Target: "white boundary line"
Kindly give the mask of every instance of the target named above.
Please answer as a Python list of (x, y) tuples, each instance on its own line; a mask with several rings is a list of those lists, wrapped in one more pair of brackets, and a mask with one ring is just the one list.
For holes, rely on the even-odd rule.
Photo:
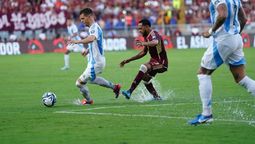
[[(175, 119), (182, 119), (186, 120), (191, 119), (193, 118), (187, 117), (179, 117), (171, 116), (157, 115), (133, 114), (112, 113), (104, 112), (88, 112), (93, 110), (108, 109), (117, 109), (121, 108), (138, 106), (145, 107), (158, 107), (162, 106), (179, 105), (198, 104), (202, 104), (200, 103), (177, 103), (175, 104), (154, 104), (136, 105), (130, 105), (116, 106), (112, 106), (98, 107), (85, 109), (79, 110), (69, 110), (57, 111), (54, 113), (69, 114), (76, 114), (91, 115), (110, 116), (129, 117), (141, 117), (156, 118)], [(226, 119), (214, 119), (214, 120), (226, 122), (234, 122), (243, 123), (254, 124), (255, 122), (254, 120), (250, 121), (251, 120), (244, 120)], [(249, 102), (254, 100), (239, 100), (237, 101), (231, 101), (213, 102), (216, 103), (232, 103)], [(85, 110), (85, 112), (83, 111)]]
[[(179, 119), (188, 120), (193, 118), (187, 117), (178, 117), (172, 116), (156, 115), (146, 115), (140, 114), (142, 115), (136, 114), (130, 114), (114, 113), (104, 113), (100, 112), (102, 113), (92, 112), (85, 112), (69, 111), (57, 111), (54, 113), (68, 114), (72, 114), (89, 115), (93, 115), (106, 116), (110, 116), (127, 117), (139, 117), (156, 118), (173, 119)], [(255, 121), (243, 120), (226, 119), (215, 119), (213, 120), (227, 122), (245, 123), (252, 124), (250, 123), (254, 124), (255, 122)]]
[[(137, 106), (144, 107), (153, 107), (168, 106), (172, 106), (187, 105), (191, 105), (202, 104), (200, 103), (177, 103), (173, 104), (175, 103), (171, 103), (159, 104), (161, 103), (156, 104), (152, 104), (140, 103), (139, 105), (135, 104), (137, 105), (129, 105), (115, 106), (111, 106), (99, 107), (91, 108), (83, 109), (89, 111), (91, 110), (106, 109), (118, 108), (131, 107)], [(254, 100), (239, 100), (237, 101), (227, 101), (217, 102), (213, 102), (213, 104), (222, 104), (227, 103), (225, 104), (231, 103), (235, 103), (250, 102)], [(67, 110), (70, 111), (78, 111), (76, 110)], [(255, 101), (254, 102), (255, 104)]]
[(129, 114), (113, 113), (105, 113), (89, 112), (79, 112), (75, 111), (77, 112), (73, 111), (58, 111), (54, 113), (74, 114), (81, 114), (96, 115), (111, 116), (127, 117), (143, 117), (156, 118), (160, 118), (175, 119), (191, 119), (187, 117), (175, 117), (171, 116), (155, 115), (146, 115), (140, 114), (142, 115), (136, 114)]

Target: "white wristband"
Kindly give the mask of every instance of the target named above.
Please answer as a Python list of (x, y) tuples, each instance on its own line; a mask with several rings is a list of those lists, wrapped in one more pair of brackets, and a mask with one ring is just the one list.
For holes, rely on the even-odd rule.
[(208, 31), (208, 32), (211, 36), (212, 32), (212, 28), (211, 27)]

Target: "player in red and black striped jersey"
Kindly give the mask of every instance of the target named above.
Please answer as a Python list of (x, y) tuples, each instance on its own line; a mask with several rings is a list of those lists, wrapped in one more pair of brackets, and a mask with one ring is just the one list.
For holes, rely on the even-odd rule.
[(131, 85), (130, 89), (125, 91), (122, 91), (122, 94), (128, 99), (130, 99), (132, 93), (137, 86), (140, 82), (142, 79), (144, 82), (145, 86), (147, 89), (153, 96), (155, 100), (159, 100), (161, 99), (151, 82), (152, 77), (153, 77), (158, 73), (162, 73), (166, 71), (167, 71), (168, 65), (168, 61), (167, 56), (162, 37), (161, 36), (157, 31), (151, 29), (151, 25), (150, 21), (146, 19), (142, 19), (138, 24), (138, 31), (143, 35), (144, 39), (144, 41), (136, 41), (136, 45), (138, 46), (142, 46), (144, 47), (142, 51), (136, 55), (128, 59), (124, 60), (120, 63), (120, 67), (122, 67), (127, 63), (131, 61), (139, 59), (143, 57), (144, 57), (148, 51), (151, 57), (150, 61), (146, 63), (141, 65), (138, 73), (136, 77)]

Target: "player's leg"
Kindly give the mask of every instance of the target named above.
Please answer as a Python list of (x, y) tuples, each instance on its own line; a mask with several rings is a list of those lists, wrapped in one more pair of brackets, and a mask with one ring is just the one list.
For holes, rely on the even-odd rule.
[(111, 82), (102, 77), (96, 76), (96, 78), (92, 81), (91, 82), (92, 84), (96, 84), (104, 87), (112, 89), (115, 94), (115, 98), (118, 98), (121, 87), (121, 85), (119, 84), (114, 84)]
[(88, 81), (90, 76), (89, 75), (90, 70), (87, 68), (81, 76), (77, 79), (76, 84), (76, 85), (79, 89), (81, 94), (82, 94), (84, 98), (85, 99), (80, 102), (84, 105), (87, 104), (93, 104), (93, 99), (91, 99), (90, 93), (88, 88), (86, 84), (87, 84)]
[(244, 58), (243, 47), (242, 37), (240, 35), (237, 35), (233, 36), (235, 40), (231, 42), (231, 43), (236, 45), (235, 51), (231, 54), (227, 60), (227, 61), (229, 64), (230, 70), (235, 80), (235, 82), (247, 89), (248, 93), (249, 91), (254, 97), (255, 95), (255, 81), (247, 76), (245, 72), (245, 65), (246, 63)]
[(105, 64), (103, 63), (104, 64), (99, 64), (92, 67), (91, 66), (91, 70), (90, 75), (91, 75), (90, 79), (90, 83), (95, 84), (108, 88), (112, 89), (115, 94), (115, 97), (118, 98), (121, 86), (120, 84), (114, 84), (111, 82), (102, 77), (99, 77), (98, 74), (102, 73)]
[(147, 74), (146, 73), (143, 79), (144, 83), (144, 84), (146, 88), (154, 98), (154, 100), (161, 100), (161, 98), (158, 94), (155, 88), (154, 87), (152, 81), (151, 83), (152, 78), (153, 77)]
[(73, 49), (71, 45), (69, 45), (68, 44), (67, 49), (64, 55), (64, 67), (61, 68), (61, 70), (68, 70), (70, 68), (70, 64), (69, 60), (70, 58), (69, 54), (72, 50)]
[(132, 93), (141, 81), (143, 78), (145, 74), (151, 67), (149, 64), (142, 64), (140, 67), (139, 71), (136, 76), (131, 85), (129, 89), (125, 91), (122, 91), (122, 94), (128, 99), (130, 99)]
[(151, 81), (153, 77), (155, 77), (157, 73), (163, 73), (167, 71), (167, 67), (160, 63), (154, 60), (150, 60), (149, 64), (151, 68), (147, 73), (146, 72), (143, 78), (144, 84), (146, 88), (150, 93), (151, 94), (153, 95), (155, 101), (156, 100), (161, 100), (161, 98), (158, 94)]
[(247, 76), (246, 76), (245, 72), (245, 68), (244, 64), (238, 66), (230, 65), (230, 70), (235, 80), (235, 82), (242, 86), (250, 93), (254, 96), (255, 96), (255, 81)]
[(211, 75), (214, 71), (218, 67), (223, 63), (223, 59), (221, 57), (220, 52), (218, 48), (218, 46), (216, 42), (213, 42), (209, 47), (202, 58), (201, 62), (201, 66), (198, 71), (197, 77), (199, 82), (199, 91), (200, 97), (202, 104), (202, 113), (200, 114), (194, 119), (188, 122), (190, 123), (188, 124), (195, 125), (213, 121), (212, 114), (212, 86)]
[(211, 74), (212, 74), (214, 70), (210, 70), (203, 67), (200, 67), (197, 77), (198, 77), (199, 85), (199, 91), (200, 97), (202, 104), (202, 113), (197, 115), (194, 119), (189, 121), (189, 124), (194, 125), (211, 122), (213, 121), (212, 112), (212, 87)]
[(91, 84), (101, 85), (100, 86), (112, 89), (114, 88), (114, 84), (111, 82), (102, 77), (96, 76), (97, 77), (90, 81)]
[(207, 116), (212, 114), (212, 87), (211, 74), (212, 74), (214, 70), (210, 70), (203, 67), (202, 66), (199, 70), (197, 77), (198, 77), (199, 85), (199, 91), (200, 97), (202, 104), (202, 115)]

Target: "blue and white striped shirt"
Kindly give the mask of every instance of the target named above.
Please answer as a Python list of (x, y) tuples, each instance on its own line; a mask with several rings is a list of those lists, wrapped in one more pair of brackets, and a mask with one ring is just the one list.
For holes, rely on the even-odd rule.
[(105, 61), (104, 52), (103, 36), (103, 32), (99, 25), (97, 23), (93, 23), (89, 28), (89, 35), (93, 35), (97, 38), (91, 43), (89, 43), (89, 55), (88, 60), (89, 64), (95, 65), (93, 64), (103, 62)]
[(240, 1), (241, 0), (211, 0), (211, 2), (209, 6), (211, 20), (213, 24), (215, 23), (218, 15), (217, 8), (219, 5), (224, 3), (226, 6), (228, 15), (224, 23), (213, 35), (214, 38), (221, 38), (225, 37), (229, 35), (234, 35), (239, 33), (240, 31), (240, 24), (238, 20), (238, 14), (239, 10), (242, 5)]

